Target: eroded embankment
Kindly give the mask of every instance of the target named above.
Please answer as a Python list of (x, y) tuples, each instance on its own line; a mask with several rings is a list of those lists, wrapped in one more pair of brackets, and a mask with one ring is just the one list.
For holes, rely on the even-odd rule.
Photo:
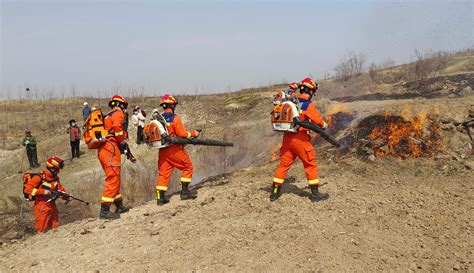
[[(307, 197), (308, 191), (302, 167), (299, 163), (291, 170), (281, 198), (276, 202), (269, 202), (268, 198), (271, 185), (271, 176), (277, 162), (247, 169), (206, 181), (199, 190), (199, 197), (192, 201), (182, 201), (175, 195), (167, 206), (159, 207), (152, 202), (132, 209), (119, 220), (108, 222), (92, 218), (65, 225), (57, 230), (22, 241), (2, 246), (0, 250), (0, 271), (95, 270), (117, 271), (140, 270), (211, 270), (215, 271), (234, 270), (264, 270), (268, 271), (321, 270), (336, 272), (344, 271), (419, 270), (449, 271), (453, 269), (469, 272), (472, 266), (472, 245), (469, 236), (470, 225), (468, 211), (474, 195), (468, 172), (459, 172), (455, 175), (445, 175), (438, 166), (440, 162), (426, 159), (399, 160), (387, 158), (368, 163), (351, 157), (331, 158), (320, 157), (320, 172), (326, 185), (321, 189), (331, 195), (328, 201), (312, 204)], [(51, 253), (55, 253), (55, 259), (50, 259)]]
[[(211, 109), (206, 109), (209, 111), (205, 120), (198, 120), (196, 116), (187, 111), (179, 112), (189, 129), (203, 128), (203, 138), (226, 140), (234, 142), (234, 146), (229, 148), (188, 145), (186, 148), (193, 162), (195, 172), (193, 182), (197, 183), (208, 177), (230, 172), (253, 165), (262, 164), (270, 160), (270, 151), (279, 139), (279, 135), (272, 132), (267, 120), (269, 111), (264, 111), (260, 108), (253, 112), (248, 108), (246, 100), (235, 101), (231, 99), (223, 101), (223, 108), (228, 104), (233, 106), (227, 110), (230, 118), (223, 122), (221, 117)], [(64, 224), (90, 217), (95, 217), (98, 213), (99, 205), (96, 201), (100, 199), (104, 181), (104, 176), (96, 155), (96, 150), (89, 151), (83, 144), (81, 158), (73, 161), (67, 160), (65, 169), (60, 174), (61, 179), (68, 192), (92, 203), (87, 207), (80, 203), (72, 202), (66, 206), (58, 202), (62, 223)], [(32, 205), (22, 200), (20, 179), (22, 171), (19, 163), (23, 162), (24, 153), (21, 149), (9, 152), (9, 157), (3, 160), (11, 165), (8, 171), (13, 173), (10, 178), (6, 178), (4, 196), (1, 200), (2, 211), (0, 229), (0, 235), (5, 240), (20, 238), (27, 234), (34, 234)], [(138, 160), (138, 164), (132, 164), (128, 161), (123, 164), (122, 173), (122, 190), (126, 203), (133, 206), (140, 205), (155, 198), (155, 185), (158, 174), (157, 165), (158, 150), (151, 150), (142, 145), (138, 147), (131, 146)], [(67, 135), (57, 135), (40, 142), (39, 152), (42, 157), (52, 154), (67, 158), (69, 150)], [(180, 172), (176, 171), (171, 178), (170, 193), (177, 190)], [(253, 115), (253, 121), (241, 121), (244, 112)], [(257, 95), (256, 102), (267, 105), (266, 100), (259, 99)], [(17, 165), (10, 164), (18, 161)], [(135, 133), (132, 128), (131, 135)], [(130, 142), (133, 143), (133, 136)], [(197, 107), (200, 105), (191, 105)]]

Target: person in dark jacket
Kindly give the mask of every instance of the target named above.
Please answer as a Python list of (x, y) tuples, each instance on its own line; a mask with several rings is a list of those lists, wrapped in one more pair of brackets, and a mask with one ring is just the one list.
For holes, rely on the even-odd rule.
[(67, 132), (70, 136), (70, 142), (71, 148), (72, 158), (78, 158), (80, 157), (80, 153), (79, 149), (80, 145), (80, 141), (81, 131), (77, 124), (75, 120), (70, 120), (69, 123), (70, 127), (67, 128)]
[(22, 141), (21, 143), (24, 147), (25, 146), (30, 168), (35, 168), (40, 166), (38, 162), (37, 155), (37, 148), (36, 150), (37, 141), (35, 137), (30, 133), (32, 132), (28, 130), (26, 131), (25, 132), (25, 136)]

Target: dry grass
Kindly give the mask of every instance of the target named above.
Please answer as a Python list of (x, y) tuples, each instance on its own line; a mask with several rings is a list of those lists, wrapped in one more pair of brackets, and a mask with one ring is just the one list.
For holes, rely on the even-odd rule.
[[(226, 173), (250, 166), (266, 163), (270, 160), (271, 152), (279, 141), (281, 136), (272, 132), (268, 119), (272, 106), (269, 102), (274, 93), (287, 87), (285, 84), (277, 86), (243, 90), (239, 92), (224, 94), (178, 96), (179, 104), (177, 112), (182, 118), (188, 129), (203, 129), (204, 138), (228, 140), (234, 142), (236, 146), (231, 148), (196, 146), (186, 146), (195, 167), (195, 181), (222, 173)], [(69, 138), (65, 132), (69, 119), (82, 120), (82, 103), (85, 99), (93, 106), (107, 110), (107, 99), (73, 98), (42, 101), (0, 101), (0, 162), (1, 166), (0, 175), (3, 196), (0, 203), (0, 234), (13, 227), (29, 231), (27, 227), (31, 227), (31, 209), (21, 198), (21, 173), (27, 169), (25, 151), (17, 146), (26, 128), (30, 130), (38, 137), (39, 162), (44, 162), (47, 157), (55, 155), (68, 159), (70, 155)], [(83, 154), (79, 160), (67, 161), (66, 166), (61, 175), (62, 181), (68, 192), (93, 203), (89, 208), (74, 201), (66, 207), (60, 206), (62, 217), (65, 223), (86, 217), (95, 217), (98, 212), (98, 201), (102, 193), (104, 176), (96, 155), (96, 151), (88, 151), (83, 143), (81, 147)], [(139, 160), (138, 164), (125, 163), (122, 170), (123, 180), (122, 187), (126, 202), (135, 205), (154, 198), (154, 190), (157, 174), (157, 150), (150, 150), (142, 146), (132, 151)], [(361, 74), (343, 82), (332, 79), (321, 81), (317, 97), (317, 104), (323, 115), (327, 112), (331, 105), (330, 98), (350, 95), (354, 96), (374, 92), (392, 92), (399, 82), (382, 84), (374, 83), (368, 74)], [(160, 97), (129, 97), (130, 107), (139, 105), (149, 113), (153, 108), (159, 108)], [(448, 62), (448, 67), (444, 71), (456, 72), (470, 65), (474, 55), (469, 51), (463, 55), (455, 55), (455, 61)], [(404, 65), (376, 71), (382, 78), (401, 73), (408, 67)], [(175, 172), (172, 179), (171, 189), (177, 189), (179, 172)], [(132, 144), (135, 132), (130, 124)]]
[[(65, 168), (60, 175), (63, 184), (68, 192), (92, 203), (89, 207), (77, 202), (71, 202), (68, 206), (60, 205), (61, 219), (65, 223), (88, 217), (96, 217), (99, 209), (98, 203), (104, 184), (104, 175), (94, 150), (87, 150), (85, 144), (81, 144), (82, 157), (71, 162), (70, 157), (69, 137), (65, 132), (69, 119), (81, 120), (81, 113), (83, 98), (74, 98), (69, 100), (31, 101), (12, 101), (0, 102), (0, 118), (9, 120), (1, 129), (4, 143), (0, 160), (2, 167), (1, 175), (4, 199), (9, 201), (0, 202), (0, 209), (4, 212), (0, 217), (7, 225), (0, 225), (0, 234), (13, 227), (28, 233), (31, 223), (32, 208), (22, 200), (20, 179), (27, 166), (26, 156), (23, 148), (17, 146), (26, 126), (38, 139), (38, 153), (40, 162), (44, 162), (47, 157), (55, 155), (67, 159)], [(247, 92), (207, 96), (177, 96), (180, 103), (177, 110), (189, 130), (203, 128), (204, 138), (228, 140), (236, 144), (235, 148), (228, 148), (197, 146), (186, 146), (195, 167), (194, 183), (207, 177), (268, 161), (270, 157), (270, 151), (279, 139), (279, 135), (272, 133), (271, 128), (266, 121), (271, 110), (271, 104), (267, 103), (266, 96), (277, 91), (265, 88), (257, 93)], [(125, 161), (122, 170), (122, 192), (127, 204), (138, 205), (155, 197), (155, 186), (157, 175), (157, 158), (158, 150), (151, 150), (142, 145), (134, 150), (135, 131), (130, 123), (131, 147), (139, 161), (136, 165)], [(149, 113), (155, 108), (159, 108), (160, 97), (129, 98), (131, 108), (138, 104)], [(177, 189), (180, 172), (176, 171), (171, 178), (170, 193)], [(88, 99), (90, 104), (106, 109), (107, 99)], [(235, 109), (226, 109), (221, 106), (236, 103), (243, 106)], [(28, 121), (24, 121), (26, 111), (32, 111)]]

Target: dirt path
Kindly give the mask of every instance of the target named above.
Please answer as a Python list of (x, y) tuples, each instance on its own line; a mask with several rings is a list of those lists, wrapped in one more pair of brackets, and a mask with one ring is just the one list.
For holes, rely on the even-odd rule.
[(267, 199), (275, 163), (247, 169), (206, 183), (199, 191), (198, 199), (186, 202), (174, 196), (168, 206), (158, 207), (153, 203), (134, 208), (119, 221), (105, 222), (94, 219), (85, 220), (66, 225), (55, 231), (11, 244), (3, 244), (0, 250), (0, 271), (95, 271), (145, 271), (169, 270), (256, 271), (376, 271), (387, 270), (403, 271), (412, 270), (445, 272), (453, 270), (468, 272), (473, 269), (472, 206), (473, 196), (472, 171), (460, 171), (456, 175), (446, 176), (438, 169), (438, 163), (432, 160), (401, 160), (389, 159), (368, 163), (350, 158), (333, 161), (322, 161), (321, 172), (325, 177), (323, 190), (331, 194), (329, 201), (313, 204), (306, 197), (307, 191), (303, 172), (299, 163), (290, 173), (295, 179), (290, 179), (280, 200), (271, 204)]

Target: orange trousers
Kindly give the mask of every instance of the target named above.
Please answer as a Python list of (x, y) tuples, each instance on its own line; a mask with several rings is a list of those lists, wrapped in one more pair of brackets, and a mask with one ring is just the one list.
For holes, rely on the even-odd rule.
[(42, 233), (50, 229), (56, 228), (60, 226), (58, 209), (54, 203), (49, 203), (44, 200), (40, 199), (40, 200), (35, 201), (34, 210), (35, 223), (35, 227), (38, 233)]
[(160, 149), (159, 152), (158, 166), (159, 174), (157, 180), (157, 184), (156, 188), (157, 192), (160, 191), (167, 191), (170, 179), (174, 168), (176, 168), (182, 171), (182, 174), (180, 180), (181, 183), (190, 183), (192, 179), (193, 170), (193, 166), (191, 161), (183, 146), (179, 145), (172, 145), (165, 148)]
[(98, 157), (105, 174), (105, 187), (101, 199), (101, 203), (111, 203), (122, 200), (122, 195), (120, 194), (121, 174), (121, 153), (117, 143), (115, 142), (105, 142), (98, 150)]
[(284, 134), (282, 146), (280, 150), (280, 162), (274, 174), (273, 183), (276, 185), (282, 185), (290, 168), (296, 159), (299, 158), (303, 164), (309, 186), (320, 186), (316, 156), (314, 148), (310, 142), (310, 137), (304, 130), (296, 133), (286, 133)]

